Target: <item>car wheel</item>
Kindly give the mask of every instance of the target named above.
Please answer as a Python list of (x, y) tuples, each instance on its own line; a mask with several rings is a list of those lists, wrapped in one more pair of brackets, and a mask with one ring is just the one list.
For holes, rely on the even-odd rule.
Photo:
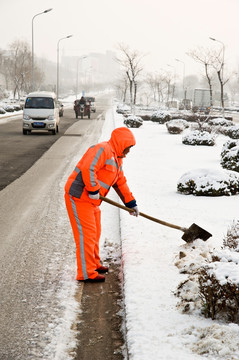
[(27, 135), (28, 131), (24, 129), (23, 130), (23, 135)]
[(56, 129), (55, 129), (53, 130), (52, 131), (52, 135), (56, 135)]

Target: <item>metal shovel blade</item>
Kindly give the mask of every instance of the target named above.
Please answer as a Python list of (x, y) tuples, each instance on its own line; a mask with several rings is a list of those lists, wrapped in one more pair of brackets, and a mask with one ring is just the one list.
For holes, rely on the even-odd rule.
[(205, 241), (213, 235), (211, 234), (204, 229), (194, 223), (183, 233), (182, 239), (188, 243), (189, 243), (197, 239), (201, 239), (201, 240)]

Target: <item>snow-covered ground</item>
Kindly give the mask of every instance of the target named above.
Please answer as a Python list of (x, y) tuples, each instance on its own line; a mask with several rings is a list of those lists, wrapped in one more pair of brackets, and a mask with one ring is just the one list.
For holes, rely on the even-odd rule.
[[(194, 222), (214, 235), (206, 242), (197, 240), (190, 244), (185, 243), (181, 238), (182, 233), (178, 230), (159, 225), (141, 217), (136, 218), (120, 209), (120, 227), (121, 239), (119, 238), (118, 223), (119, 210), (106, 203), (102, 203), (102, 233), (100, 246), (102, 259), (106, 258), (108, 253), (114, 253), (122, 263), (122, 274), (126, 316), (126, 339), (131, 360), (195, 360), (199, 359), (220, 360), (239, 360), (239, 327), (235, 324), (226, 324), (206, 319), (196, 311), (190, 315), (181, 313), (177, 306), (179, 300), (174, 294), (178, 286), (187, 276), (179, 272), (179, 252), (184, 251), (188, 256), (185, 261), (199, 263), (202, 259), (202, 255), (214, 249), (220, 249), (224, 236), (233, 220), (237, 218), (238, 196), (224, 197), (199, 197), (177, 193), (177, 181), (185, 172), (196, 169), (220, 170), (220, 154), (222, 146), (227, 138), (218, 135), (215, 146), (188, 146), (182, 144), (182, 135), (170, 135), (165, 125), (145, 121), (141, 128), (131, 129), (135, 135), (137, 144), (131, 150), (124, 162), (124, 171), (130, 187), (136, 198), (140, 211), (161, 219), (187, 228)], [(49, 359), (66, 359), (66, 349), (74, 346), (74, 332), (69, 333), (69, 326), (62, 326), (74, 317), (76, 306), (73, 299), (69, 299), (69, 306), (66, 300), (72, 290), (72, 285), (66, 283), (59, 296), (64, 304), (66, 321), (62, 320), (58, 322), (58, 332), (50, 332), (51, 342), (47, 355)], [(105, 125), (99, 141), (108, 140), (113, 128), (123, 126), (123, 116), (118, 114), (113, 110), (109, 110), (106, 115)], [(117, 200), (116, 192), (112, 189), (107, 197)], [(78, 154), (71, 161), (72, 168), (78, 160)], [(62, 191), (66, 179), (69, 174), (63, 174)], [(73, 274), (76, 266), (70, 265)], [(118, 252), (121, 245), (122, 255)], [(66, 280), (71, 282), (73, 277)], [(53, 351), (57, 346), (58, 352)]]
[[(191, 315), (183, 314), (175, 307), (180, 300), (173, 295), (178, 285), (187, 277), (180, 273), (177, 265), (179, 252), (183, 251), (191, 257), (191, 262), (199, 262), (203, 258), (198, 255), (221, 248), (224, 237), (233, 220), (237, 218), (238, 196), (206, 197), (198, 197), (191, 195), (184, 195), (177, 193), (177, 181), (185, 172), (195, 169), (221, 170), (220, 153), (223, 145), (227, 138), (221, 135), (217, 137), (215, 146), (188, 146), (182, 144), (182, 135), (173, 135), (169, 134), (165, 125), (160, 125), (146, 120), (141, 128), (131, 129), (135, 135), (137, 144), (124, 161), (124, 171), (131, 189), (136, 198), (140, 211), (161, 219), (181, 226), (188, 227), (194, 222), (214, 235), (206, 243), (198, 239), (191, 244), (185, 243), (181, 238), (182, 232), (152, 222), (141, 217), (136, 218), (121, 210), (120, 215), (122, 250), (122, 262), (123, 266), (127, 337), (130, 359), (137, 360), (153, 359), (172, 360), (221, 359), (226, 360), (239, 359), (239, 327), (235, 324), (225, 324), (205, 318), (196, 312)], [(114, 113), (114, 119), (116, 127), (123, 126), (123, 116)], [(105, 203), (102, 207), (103, 221), (107, 222), (106, 206), (112, 207)], [(110, 131), (106, 124), (101, 138), (108, 139)], [(103, 233), (102, 239), (111, 235)], [(112, 189), (108, 197), (112, 197), (114, 192)]]
[[(154, 223), (141, 217), (136, 218), (105, 203), (101, 205), (102, 215), (102, 233), (100, 246), (102, 259), (106, 258), (108, 253), (115, 253), (122, 265), (122, 274), (126, 316), (126, 336), (130, 360), (195, 360), (199, 359), (220, 360), (239, 360), (239, 326), (235, 324), (228, 324), (203, 318), (197, 310), (189, 315), (181, 313), (177, 306), (179, 300), (174, 294), (179, 284), (186, 279), (186, 275), (181, 273), (179, 267), (179, 252), (182, 251), (189, 255), (183, 261), (199, 263), (203, 255), (210, 250), (221, 248), (224, 235), (234, 219), (237, 219), (238, 196), (208, 197), (199, 197), (177, 193), (177, 182), (184, 173), (196, 169), (221, 170), (220, 153), (223, 145), (227, 138), (221, 135), (217, 137), (215, 146), (190, 146), (182, 144), (182, 134), (176, 135), (169, 134), (165, 125), (145, 121), (140, 128), (132, 129), (137, 142), (124, 161), (124, 171), (131, 189), (137, 201), (140, 211), (171, 223), (188, 228), (194, 222), (214, 235), (207, 242), (197, 240), (190, 244), (185, 243), (181, 238), (183, 232)], [(50, 323), (45, 336), (48, 340), (48, 344), (43, 355), (46, 360), (61, 360), (72, 359), (66, 352), (68, 348), (74, 348), (75, 342), (74, 332), (71, 328), (72, 319), (76, 317), (78, 304), (73, 294), (79, 289), (74, 279), (76, 271), (75, 262), (72, 257), (66, 258), (61, 281), (62, 287), (57, 295), (63, 313), (62, 318)], [(82, 154), (82, 150), (79, 146), (79, 153), (69, 160), (65, 171), (59, 181), (60, 187), (57, 192), (59, 198), (55, 199), (60, 216), (57, 234), (63, 234), (64, 240), (72, 238), (72, 251), (74, 251), (74, 243), (64, 204), (64, 183)], [(107, 112), (104, 128), (99, 141), (108, 140), (113, 128), (123, 126), (123, 117), (112, 109)], [(108, 197), (114, 200), (118, 199), (112, 188)], [(122, 256), (118, 249), (122, 246)], [(117, 229), (120, 222), (120, 232)], [(117, 216), (120, 212), (120, 221)]]

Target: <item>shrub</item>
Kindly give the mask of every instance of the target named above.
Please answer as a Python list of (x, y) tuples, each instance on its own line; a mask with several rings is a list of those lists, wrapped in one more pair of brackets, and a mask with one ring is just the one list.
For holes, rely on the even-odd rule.
[(143, 121), (141, 117), (133, 116), (135, 115), (131, 115), (129, 116), (124, 120), (124, 124), (129, 128), (137, 128), (141, 126), (142, 124), (143, 126)]
[(232, 261), (227, 262), (223, 253), (222, 253), (219, 261), (212, 262), (211, 264), (205, 266), (201, 271), (198, 279), (199, 283), (199, 290), (203, 303), (203, 312), (206, 317), (210, 317), (211, 319), (220, 318), (224, 318), (228, 321), (233, 322), (238, 322), (239, 318), (239, 276), (233, 276), (233, 274), (239, 274), (239, 256), (236, 263)]
[(239, 252), (239, 220), (236, 221), (234, 220), (230, 228), (228, 229), (226, 237), (223, 240), (223, 244), (224, 248), (229, 249), (231, 249), (237, 252)]
[(233, 139), (239, 139), (239, 125), (235, 125), (233, 126), (225, 128), (224, 126), (224, 134), (228, 136)]
[(173, 134), (177, 134), (181, 133), (184, 129), (189, 127), (189, 125), (187, 121), (182, 119), (177, 119), (179, 120), (171, 120), (167, 122), (166, 121), (166, 126), (169, 133)]
[(228, 120), (224, 118), (212, 118), (208, 120), (208, 124), (211, 126), (223, 126), (227, 127), (232, 125), (232, 121), (230, 120)]
[(222, 167), (227, 169), (239, 172), (239, 141), (237, 140), (232, 140), (230, 139), (224, 144), (221, 153), (221, 163)]
[(159, 124), (164, 124), (166, 122), (171, 120), (171, 116), (170, 112), (161, 110), (159, 111), (158, 111), (152, 114), (151, 119), (151, 121), (161, 123)]
[(183, 135), (182, 142), (183, 144), (190, 145), (204, 145), (211, 146), (215, 145), (215, 137), (206, 131), (202, 131), (196, 130), (192, 132), (184, 136)]
[[(235, 250), (235, 243), (238, 250), (239, 236), (239, 221), (234, 221), (231, 227), (228, 231), (224, 244), (224, 248), (219, 251), (213, 250), (208, 246), (208, 248), (197, 240), (196, 246), (193, 246), (184, 250), (183, 256), (180, 256), (181, 252), (175, 265), (179, 268), (181, 273), (187, 274), (187, 278), (182, 281), (178, 286), (175, 295), (181, 299), (177, 305), (182, 312), (187, 313), (200, 312), (206, 317), (230, 322), (239, 323), (239, 251)], [(233, 243), (230, 241), (233, 235)]]
[(177, 191), (186, 195), (190, 194), (198, 196), (221, 196), (225, 195), (229, 196), (231, 195), (235, 195), (239, 193), (239, 174), (233, 171), (227, 170), (223, 170), (213, 171), (204, 169), (200, 169), (185, 173), (177, 182)]

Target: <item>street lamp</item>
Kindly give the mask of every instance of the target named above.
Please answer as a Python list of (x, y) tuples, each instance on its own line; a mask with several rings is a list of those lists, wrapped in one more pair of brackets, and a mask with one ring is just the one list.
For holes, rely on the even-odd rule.
[(182, 61), (178, 59), (174, 59), (177, 61), (182, 63), (183, 65), (183, 95), (186, 100), (186, 96), (185, 83), (185, 63)]
[(222, 56), (221, 73), (221, 99), (222, 113), (224, 118), (224, 100), (223, 87), (224, 83), (223, 85), (224, 79), (224, 64), (225, 50), (225, 46), (223, 42), (214, 38), (210, 37), (209, 38), (210, 40), (218, 42), (222, 44)]
[(57, 98), (58, 100), (59, 90), (59, 44), (61, 40), (66, 39), (67, 39), (73, 36), (74, 35), (69, 35), (67, 36), (62, 38), (58, 40), (57, 47), (57, 83), (56, 92)]
[(87, 56), (83, 56), (77, 59), (77, 70), (76, 85), (76, 98), (77, 100), (78, 92), (78, 88), (79, 74), (79, 61), (81, 61), (86, 58), (87, 58)]
[(32, 19), (32, 83), (31, 88), (32, 86), (32, 91), (34, 91), (34, 28), (33, 24), (35, 17), (36, 17), (42, 14), (50, 12), (50, 11), (54, 9), (51, 8), (49, 9), (48, 9), (42, 12), (35, 15)]
[(175, 86), (175, 67), (169, 64), (167, 64), (167, 66), (172, 68), (173, 70), (173, 80), (172, 93), (171, 100), (172, 102), (174, 98)]

